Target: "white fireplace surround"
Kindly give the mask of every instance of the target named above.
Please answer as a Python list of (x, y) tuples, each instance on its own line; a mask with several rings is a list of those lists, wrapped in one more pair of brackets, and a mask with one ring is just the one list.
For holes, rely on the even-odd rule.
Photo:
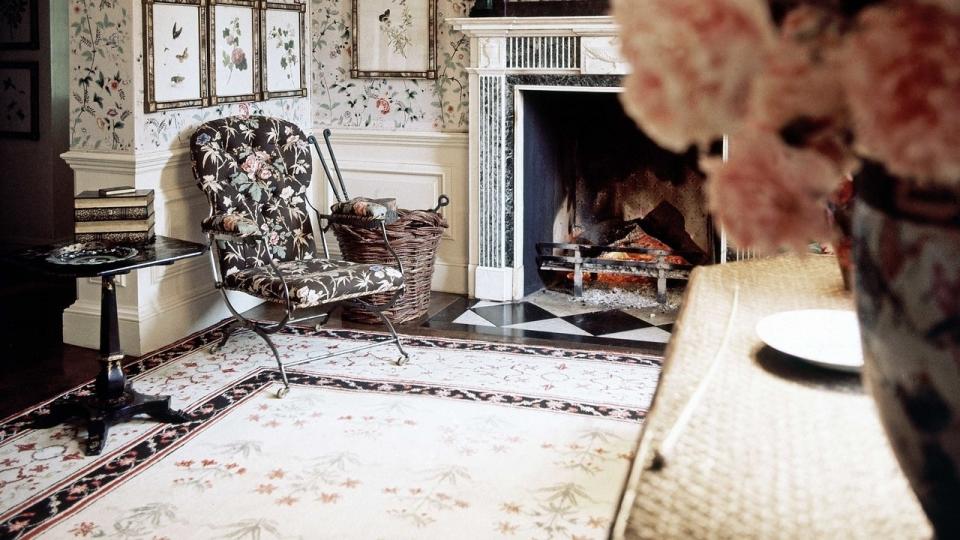
[(469, 252), (470, 292), (477, 298), (499, 301), (517, 300), (523, 296), (523, 191), (522, 138), (523, 92), (527, 90), (621, 92), (620, 76), (627, 73), (627, 65), (620, 56), (616, 25), (610, 16), (595, 17), (463, 18), (447, 20), (470, 38), (469, 101)]

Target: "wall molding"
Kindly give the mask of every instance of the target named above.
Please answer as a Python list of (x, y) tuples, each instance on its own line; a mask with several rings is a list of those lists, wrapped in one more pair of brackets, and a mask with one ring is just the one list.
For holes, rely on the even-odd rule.
[[(128, 354), (139, 355), (163, 346), (229, 315), (213, 285), (206, 256), (181, 261), (171, 267), (157, 266), (133, 272), (129, 276), (129, 287), (117, 291), (121, 345)], [(199, 214), (206, 215), (206, 198), (196, 186), (190, 167), (190, 154), (187, 147), (138, 153), (72, 150), (61, 155), (74, 171), (76, 191), (128, 184), (141, 189), (153, 189), (158, 233), (191, 240), (199, 235)], [(98, 347), (100, 307), (100, 285), (80, 279), (77, 284), (78, 300), (65, 311), (63, 317), (64, 342), (91, 348)], [(244, 299), (245, 310), (260, 302)]]
[[(466, 148), (468, 141), (468, 132), (440, 132), (393, 130), (379, 130), (348, 128), (337, 128), (331, 130), (331, 142), (335, 149), (341, 144), (373, 144), (394, 147), (417, 146), (423, 148)], [(326, 126), (314, 126), (314, 134), (320, 134)], [(321, 147), (325, 146), (321, 140)]]
[[(451, 197), (451, 206), (444, 212), (450, 227), (442, 235), (434, 268), (433, 289), (446, 292), (469, 293), (468, 259), (469, 231), (468, 209), (471, 197), (468, 182), (469, 134), (460, 132), (396, 131), (361, 129), (337, 129), (332, 132), (331, 141), (351, 195), (374, 195), (385, 197), (396, 197), (402, 208), (432, 208), (436, 203), (436, 197), (443, 193)], [(330, 197), (329, 187), (323, 185), (321, 203)], [(315, 181), (326, 184), (321, 172), (315, 175)], [(332, 254), (337, 251), (336, 241), (331, 239), (330, 245)], [(316, 128), (315, 133), (321, 133), (323, 128)]]
[(128, 152), (102, 152), (83, 150), (71, 150), (60, 155), (75, 172), (88, 171), (135, 174), (137, 172), (145, 172), (158, 171), (170, 166), (190, 163), (189, 149), (185, 147), (169, 150), (165, 150), (135, 154)]
[[(343, 160), (339, 165), (342, 172), (381, 174), (387, 176), (398, 177), (427, 178), (431, 179), (436, 191), (436, 196), (451, 193), (451, 179), (453, 175), (451, 168), (437, 163), (423, 160), (398, 162), (394, 161), (365, 161)], [(445, 241), (453, 240), (457, 228), (450, 223), (448, 228), (444, 231), (441, 238)]]
[(509, 35), (540, 36), (574, 35), (579, 36), (604, 36), (615, 34), (619, 27), (611, 15), (602, 15), (598, 16), (565, 16), (543, 17), (472, 17), (448, 18), (446, 22), (471, 37), (501, 37)]

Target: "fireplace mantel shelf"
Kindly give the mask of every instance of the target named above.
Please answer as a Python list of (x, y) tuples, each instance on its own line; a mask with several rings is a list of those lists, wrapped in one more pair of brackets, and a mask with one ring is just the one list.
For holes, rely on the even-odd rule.
[(548, 35), (554, 36), (563, 35), (590, 36), (612, 36), (616, 34), (619, 28), (611, 16), (580, 16), (578, 17), (493, 17), (471, 18), (453, 18), (446, 20), (455, 29), (461, 31), (471, 37), (531, 36)]

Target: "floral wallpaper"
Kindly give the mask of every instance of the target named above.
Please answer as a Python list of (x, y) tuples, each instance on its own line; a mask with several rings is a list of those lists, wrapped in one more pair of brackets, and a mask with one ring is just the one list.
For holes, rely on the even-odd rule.
[(132, 19), (129, 9), (130, 0), (72, 0), (69, 14), (71, 82), (70, 119), (70, 148), (113, 150), (127, 150), (132, 147), (133, 139), (131, 83), (134, 72), (129, 25)]
[(438, 80), (351, 79), (349, 74), (351, 61), (351, 0), (315, 0), (310, 3), (309, 35), (312, 61), (312, 98), (287, 98), (247, 104), (224, 104), (213, 107), (175, 110), (143, 114), (142, 91), (133, 79), (142, 76), (141, 29), (132, 27), (135, 10), (141, 9), (139, 0), (70, 0), (71, 97), (70, 110), (70, 145), (72, 149), (115, 151), (148, 151), (183, 146), (196, 126), (209, 119), (247, 112), (280, 117), (310, 129), (313, 125), (442, 131), (466, 131), (468, 91), (466, 67), (469, 59), (468, 39), (445, 23), (446, 18), (465, 16), (472, 0), (438, 0)]
[[(136, 124), (136, 140), (135, 149), (146, 151), (173, 148), (188, 145), (190, 137), (198, 126), (209, 120), (240, 114), (247, 115), (260, 115), (276, 117), (290, 121), (300, 126), (307, 132), (311, 131), (308, 98), (287, 98), (251, 103), (236, 103), (220, 104), (214, 107), (171, 110), (148, 114), (141, 114)], [(140, 96), (137, 105), (138, 110), (143, 110)]]
[(469, 60), (468, 39), (445, 23), (447, 18), (466, 16), (472, 0), (438, 0), (438, 76), (437, 80), (395, 79), (350, 79), (351, 47), (352, 0), (313, 0), (311, 10), (312, 57), (312, 109), (314, 125), (438, 131), (467, 131), (468, 83), (466, 68)]
[(283, 118), (310, 129), (309, 98), (278, 99), (254, 103), (234, 103), (205, 108), (180, 109), (147, 114), (143, 112), (143, 91), (133, 84), (133, 77), (142, 78), (141, 27), (131, 28), (134, 20), (134, 10), (140, 10), (140, 0), (71, 0), (70, 25), (71, 71), (70, 144), (71, 149), (115, 151), (147, 151), (173, 148), (186, 145), (194, 129), (207, 120), (237, 114), (261, 114)]

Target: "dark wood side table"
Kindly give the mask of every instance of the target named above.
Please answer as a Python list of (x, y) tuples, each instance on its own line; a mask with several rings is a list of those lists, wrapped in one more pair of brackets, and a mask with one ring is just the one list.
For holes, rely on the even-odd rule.
[(101, 368), (96, 378), (94, 395), (87, 398), (74, 398), (53, 403), (49, 413), (35, 422), (33, 428), (48, 428), (77, 417), (86, 420), (88, 433), (86, 455), (98, 455), (103, 450), (110, 426), (140, 414), (145, 414), (156, 420), (173, 423), (185, 422), (187, 418), (182, 412), (171, 409), (169, 396), (156, 396), (143, 394), (132, 388), (124, 373), (122, 363), (124, 355), (120, 347), (115, 277), (135, 270), (160, 265), (170, 265), (179, 260), (204, 254), (206, 245), (157, 235), (155, 242), (146, 245), (132, 246), (138, 253), (124, 260), (97, 264), (59, 264), (48, 260), (48, 255), (69, 244), (62, 244), (33, 248), (13, 256), (11, 261), (35, 271), (55, 276), (80, 278), (98, 277), (102, 280), (100, 335), (100, 356)]

